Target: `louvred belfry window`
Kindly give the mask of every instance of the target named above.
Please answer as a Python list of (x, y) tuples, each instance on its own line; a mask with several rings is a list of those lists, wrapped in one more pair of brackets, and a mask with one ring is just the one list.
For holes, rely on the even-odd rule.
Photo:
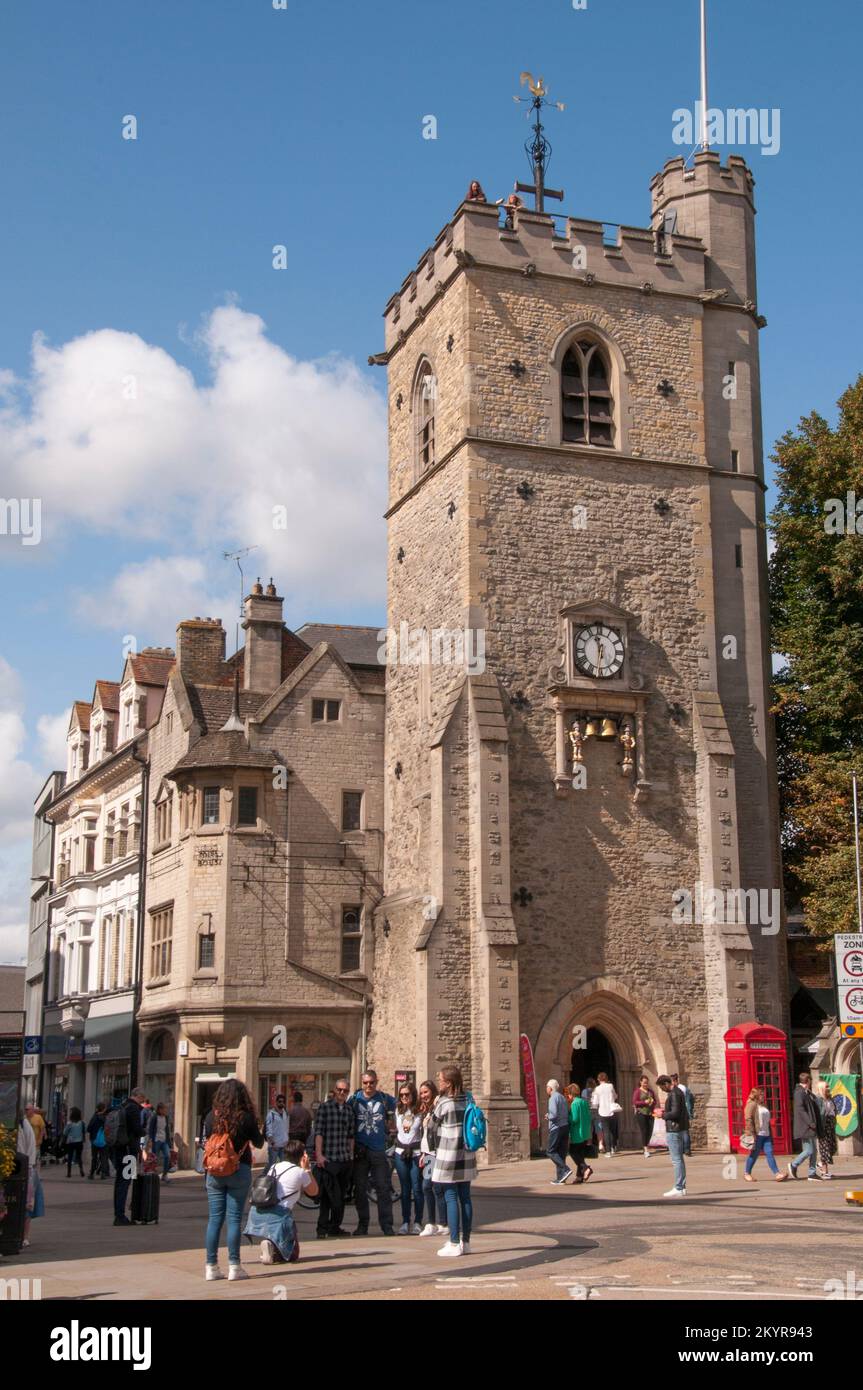
[(579, 340), (571, 345), (563, 358), (561, 380), (562, 406), (562, 439), (567, 442), (582, 443), (612, 448), (614, 423), (610, 370), (607, 357), (599, 345), (589, 340)]

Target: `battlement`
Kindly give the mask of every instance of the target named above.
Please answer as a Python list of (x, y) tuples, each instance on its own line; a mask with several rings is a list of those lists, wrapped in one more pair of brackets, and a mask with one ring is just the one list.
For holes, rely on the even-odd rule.
[(667, 161), (662, 171), (654, 175), (650, 185), (653, 215), (660, 213), (670, 199), (690, 197), (698, 193), (716, 193), (724, 195), (737, 195), (746, 198), (754, 211), (753, 191), (755, 183), (754, 177), (745, 160), (738, 155), (730, 155), (727, 164), (723, 166), (719, 155), (710, 149), (696, 154), (693, 167), (686, 168), (683, 158), (679, 156)]
[(508, 226), (499, 207), (484, 203), (464, 202), (385, 308), (385, 346), (390, 352), (416, 322), (422, 320), (460, 267), (481, 266), (519, 272), (527, 277), (541, 273), (572, 279), (574, 284), (619, 286), (646, 294), (668, 292), (696, 295), (705, 290), (704, 247), (698, 238), (681, 235), (660, 237), (650, 229), (613, 224), (576, 217), (561, 218), (524, 209), (515, 210)]

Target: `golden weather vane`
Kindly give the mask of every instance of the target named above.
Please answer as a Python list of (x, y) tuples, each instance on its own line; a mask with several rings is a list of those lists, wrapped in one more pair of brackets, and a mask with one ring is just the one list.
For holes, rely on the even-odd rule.
[[(516, 183), (516, 191), (534, 193), (535, 211), (544, 213), (544, 200), (547, 196), (561, 201), (564, 196), (563, 190), (554, 190), (545, 186), (545, 175), (553, 148), (544, 136), (541, 115), (542, 107), (551, 106), (561, 111), (565, 109), (563, 103), (547, 101), (548, 91), (542, 76), (535, 78), (528, 70), (520, 73), (520, 85), (529, 87), (531, 93), (530, 110), (535, 116), (533, 136), (524, 146), (534, 175), (533, 184)], [(525, 102), (527, 98), (515, 95), (513, 99), (517, 102)]]

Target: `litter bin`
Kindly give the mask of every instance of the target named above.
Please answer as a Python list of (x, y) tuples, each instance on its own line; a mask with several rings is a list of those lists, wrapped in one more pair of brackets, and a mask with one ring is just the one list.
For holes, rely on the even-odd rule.
[(29, 1171), (29, 1159), (19, 1153), (16, 1157), (16, 1167), (12, 1174), (2, 1182), (5, 1215), (0, 1222), (0, 1255), (19, 1254), (24, 1238), (24, 1228), (26, 1213), (26, 1200)]

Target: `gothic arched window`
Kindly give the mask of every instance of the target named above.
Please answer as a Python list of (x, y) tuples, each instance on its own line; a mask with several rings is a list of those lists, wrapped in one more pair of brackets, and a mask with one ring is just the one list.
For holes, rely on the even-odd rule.
[(425, 359), (419, 367), (415, 384), (413, 407), (416, 465), (418, 477), (427, 471), (435, 464), (435, 412), (437, 393), (437, 383), (430, 363)]
[(588, 338), (574, 340), (563, 358), (561, 375), (562, 441), (609, 447), (613, 446), (614, 428), (614, 415), (609, 358), (599, 344)]

